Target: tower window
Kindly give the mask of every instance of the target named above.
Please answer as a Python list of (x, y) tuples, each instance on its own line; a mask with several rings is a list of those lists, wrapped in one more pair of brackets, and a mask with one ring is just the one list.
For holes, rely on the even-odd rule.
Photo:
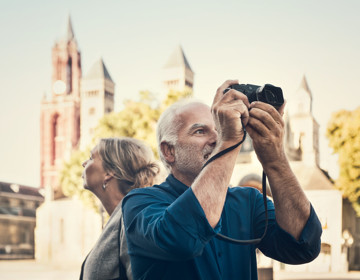
[(91, 91), (88, 91), (87, 94), (88, 97), (96, 97), (99, 93), (99, 91), (95, 90)]
[(96, 110), (94, 109), (96, 108), (92, 107), (89, 109), (89, 115), (94, 115)]

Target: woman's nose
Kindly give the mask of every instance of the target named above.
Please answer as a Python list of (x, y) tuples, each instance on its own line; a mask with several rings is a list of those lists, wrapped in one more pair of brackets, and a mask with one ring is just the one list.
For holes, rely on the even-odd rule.
[(86, 159), (82, 164), (83, 167), (85, 168), (87, 161)]

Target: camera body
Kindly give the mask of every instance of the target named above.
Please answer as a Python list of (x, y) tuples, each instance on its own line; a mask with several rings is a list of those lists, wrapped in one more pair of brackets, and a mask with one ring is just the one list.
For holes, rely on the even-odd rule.
[(264, 102), (271, 105), (277, 109), (284, 103), (284, 100), (282, 90), (280, 87), (277, 87), (270, 84), (266, 84), (262, 86), (255, 85), (249, 84), (235, 84), (232, 85), (224, 91), (224, 94), (231, 89), (234, 89), (241, 92), (247, 96), (250, 103), (254, 101), (259, 101)]

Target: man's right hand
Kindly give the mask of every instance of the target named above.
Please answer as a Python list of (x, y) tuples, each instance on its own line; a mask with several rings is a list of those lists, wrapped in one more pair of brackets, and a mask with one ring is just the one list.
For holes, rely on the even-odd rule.
[(244, 135), (243, 126), (247, 125), (249, 118), (249, 110), (250, 104), (246, 95), (236, 90), (231, 89), (224, 94), (225, 89), (232, 85), (237, 84), (239, 80), (227, 80), (218, 88), (211, 108), (218, 134), (218, 143), (222, 146), (231, 146), (241, 141)]

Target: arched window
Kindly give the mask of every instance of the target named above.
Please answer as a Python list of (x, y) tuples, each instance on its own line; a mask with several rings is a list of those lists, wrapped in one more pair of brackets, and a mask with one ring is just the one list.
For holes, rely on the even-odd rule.
[(55, 114), (52, 119), (51, 128), (51, 150), (50, 161), (52, 165), (54, 165), (56, 157), (57, 148), (56, 141), (57, 136), (59, 136), (59, 125), (58, 123), (59, 119), (59, 115), (57, 114)]
[(95, 113), (95, 109), (96, 108), (92, 107), (90, 108), (89, 109), (89, 115), (94, 115)]
[(72, 59), (73, 58), (69, 57), (66, 67), (66, 90), (67, 94), (70, 94), (72, 91)]

